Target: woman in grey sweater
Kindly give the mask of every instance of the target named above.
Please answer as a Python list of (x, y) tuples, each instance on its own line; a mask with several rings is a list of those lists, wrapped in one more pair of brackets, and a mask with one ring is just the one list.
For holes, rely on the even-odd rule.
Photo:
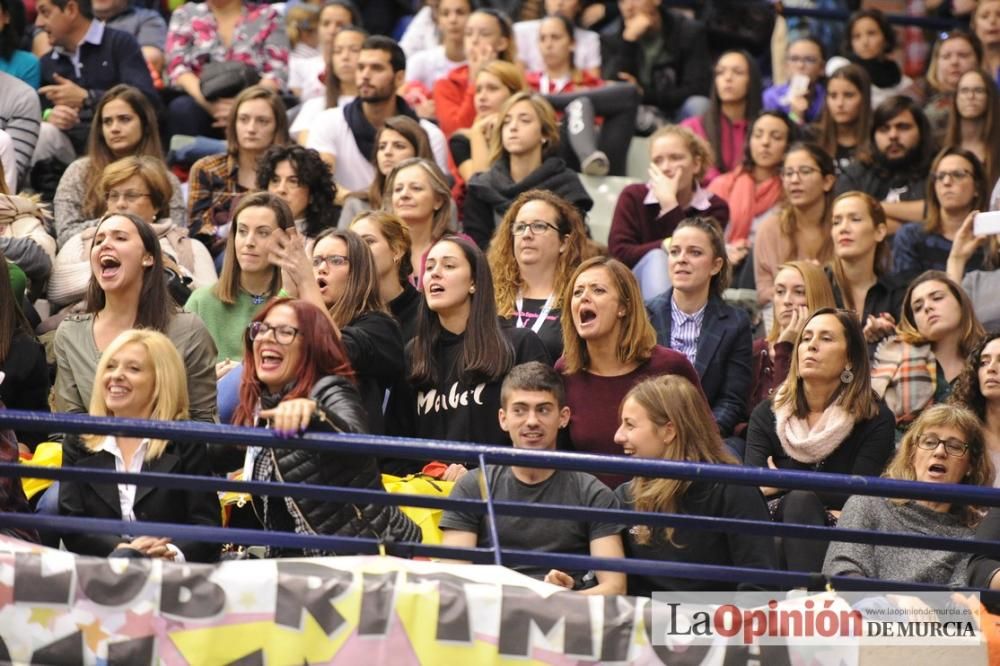
[[(888, 478), (934, 483), (992, 486), (994, 469), (986, 452), (978, 419), (969, 410), (953, 405), (936, 405), (924, 411), (908, 430), (884, 476)], [(935, 551), (913, 548), (839, 542), (833, 542), (829, 547), (823, 569), (825, 575), (850, 575), (893, 581), (939, 584), (964, 584), (970, 554), (952, 551)], [(884, 532), (898, 532), (971, 539), (983, 512), (981, 507), (923, 500), (904, 500), (854, 495), (845, 503), (838, 527)]]

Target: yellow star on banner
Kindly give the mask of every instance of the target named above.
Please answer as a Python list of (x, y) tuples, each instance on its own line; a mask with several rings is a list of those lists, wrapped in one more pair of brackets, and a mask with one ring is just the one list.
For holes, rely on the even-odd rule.
[(45, 628), (49, 628), (54, 618), (60, 615), (61, 611), (56, 609), (44, 607), (33, 607), (31, 610), (31, 614), (28, 623), (34, 623)]
[(86, 643), (92, 652), (96, 653), (98, 644), (111, 635), (101, 630), (101, 621), (98, 617), (90, 625), (85, 625), (77, 623), (78, 628), (82, 631)]

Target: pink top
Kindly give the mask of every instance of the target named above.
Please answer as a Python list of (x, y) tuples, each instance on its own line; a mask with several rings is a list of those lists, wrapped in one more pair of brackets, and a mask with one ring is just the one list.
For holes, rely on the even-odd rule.
[[(722, 164), (714, 166), (706, 172), (703, 184), (707, 184), (721, 173), (729, 172), (739, 166), (742, 161), (745, 141), (749, 123), (745, 119), (734, 122), (730, 121), (725, 115), (719, 114), (722, 122), (720, 133)], [(689, 129), (700, 137), (708, 141), (701, 116), (687, 118), (679, 124)]]

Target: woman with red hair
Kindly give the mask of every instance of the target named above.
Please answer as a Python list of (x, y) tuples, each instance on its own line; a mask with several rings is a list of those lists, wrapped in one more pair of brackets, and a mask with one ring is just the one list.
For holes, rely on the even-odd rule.
[[(265, 306), (250, 323), (245, 341), (244, 372), (240, 390), (240, 401), (233, 418), (234, 424), (270, 427), (278, 438), (290, 438), (311, 431), (365, 433), (367, 417), (345, 349), (326, 314), (316, 306), (303, 300), (275, 299)], [(299, 498), (253, 497), (254, 510), (266, 529), (303, 534), (374, 537), (382, 541), (420, 542), (421, 530), (394, 506), (346, 504), (335, 501)], [(329, 451), (249, 447), (246, 454), (245, 477), (255, 480), (383, 490), (375, 457)], [(314, 549), (269, 548), (268, 557), (317, 555), (325, 552)]]

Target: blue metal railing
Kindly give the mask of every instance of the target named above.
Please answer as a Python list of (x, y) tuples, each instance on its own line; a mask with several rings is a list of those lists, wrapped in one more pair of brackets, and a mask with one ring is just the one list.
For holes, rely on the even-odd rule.
[[(607, 560), (585, 556), (504, 549), (496, 534), (496, 515), (685, 528), (695, 530), (828, 540), (1000, 555), (999, 544), (913, 534), (890, 533), (675, 514), (654, 514), (620, 510), (496, 501), (487, 492), (486, 501), (415, 495), (391, 494), (375, 490), (226, 479), (144, 472), (136, 474), (93, 469), (36, 467), (9, 463), (0, 465), (0, 476), (43, 478), (65, 481), (124, 483), (182, 489), (241, 492), (257, 495), (282, 496), (371, 504), (396, 504), (486, 514), (494, 547), (463, 549), (423, 544), (381, 543), (391, 555), (437, 557), (509, 565), (531, 565), (573, 569), (595, 569), (786, 587), (814, 586), (825, 579), (816, 574), (629, 559)], [(444, 442), (356, 435), (310, 434), (290, 440), (277, 438), (264, 429), (184, 422), (146, 421), (0, 410), (0, 426), (29, 431), (153, 436), (170, 440), (302, 449), (427, 460), (450, 460), (479, 464), (499, 464), (652, 477), (662, 477), (798, 489), (1000, 506), (1000, 490), (960, 485), (929, 484), (867, 477), (640, 459), (565, 452), (535, 451), (457, 442)], [(218, 543), (257, 544), (290, 548), (312, 548), (347, 553), (377, 553), (381, 545), (374, 539), (359, 537), (315, 536), (242, 529), (50, 516), (0, 513), (0, 526), (60, 531), (145, 534)], [(936, 589), (940, 588), (834, 576), (832, 581), (839, 589)]]

